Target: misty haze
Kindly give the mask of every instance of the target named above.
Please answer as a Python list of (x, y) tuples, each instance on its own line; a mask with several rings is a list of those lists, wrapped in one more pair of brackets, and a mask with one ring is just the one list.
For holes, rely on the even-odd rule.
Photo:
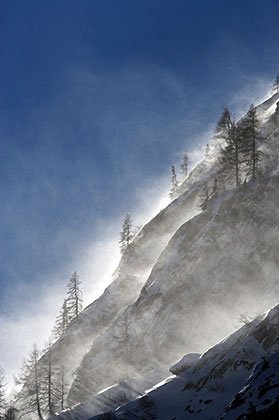
[(270, 420), (279, 418), (279, 81), (278, 67), (279, 6), (272, 1), (224, 4), (218, 0), (201, 4), (191, 0), (112, 0), (96, 1), (52, 0), (46, 1), (1, 2), (1, 76), (0, 114), (1, 170), (0, 359), (0, 420), (133, 420)]

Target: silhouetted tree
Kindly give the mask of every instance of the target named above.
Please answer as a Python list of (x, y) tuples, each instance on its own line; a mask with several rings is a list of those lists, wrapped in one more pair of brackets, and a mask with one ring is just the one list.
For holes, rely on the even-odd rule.
[(58, 397), (58, 393), (55, 382), (56, 375), (55, 374), (56, 369), (54, 368), (52, 354), (52, 347), (51, 340), (49, 340), (49, 344), (45, 354), (41, 359), (40, 364), (42, 365), (41, 370), (42, 371), (41, 380), (42, 384), (41, 389), (42, 398), (44, 402), (45, 411), (46, 411), (48, 415), (53, 415), (55, 412), (55, 407), (59, 398)]
[(226, 107), (217, 125), (215, 132), (216, 137), (224, 139), (224, 147), (221, 148), (221, 153), (220, 162), (221, 170), (225, 173), (234, 173), (235, 183), (237, 187), (240, 185), (240, 145), (241, 139), (239, 129), (236, 124), (236, 123), (231, 117), (229, 110)]
[(64, 299), (64, 301), (62, 307), (58, 316), (57, 316), (54, 328), (53, 333), (55, 339), (59, 339), (66, 331), (67, 328), (69, 324), (68, 307), (67, 303), (67, 299)]
[(120, 234), (120, 239), (119, 241), (122, 255), (126, 250), (128, 250), (130, 246), (134, 236), (134, 231), (131, 216), (127, 213), (123, 222), (122, 226), (122, 230)]
[(69, 322), (79, 317), (79, 315), (82, 310), (82, 293), (80, 287), (81, 282), (77, 273), (78, 272), (74, 272), (67, 286), (68, 287), (66, 303), (67, 311), (67, 318)]
[(183, 175), (185, 177), (187, 177), (188, 173), (189, 159), (189, 157), (186, 151), (185, 151), (183, 155), (182, 160), (180, 167)]
[(262, 152), (259, 151), (258, 146), (258, 140), (260, 140), (259, 131), (259, 121), (257, 117), (257, 112), (255, 107), (252, 104), (249, 110), (242, 123), (242, 136), (243, 140), (242, 142), (241, 149), (243, 156), (243, 161), (246, 165), (246, 174), (255, 180), (258, 167), (259, 163), (261, 159)]
[(68, 386), (66, 386), (64, 364), (60, 367), (54, 365), (52, 358), (52, 352), (51, 347), (46, 354), (44, 360), (45, 369), (44, 370), (44, 377), (43, 396), (45, 403), (46, 411), (48, 415), (53, 415), (57, 411), (64, 410), (66, 407), (65, 403)]
[(172, 164), (171, 171), (171, 187), (169, 195), (172, 198), (175, 191), (176, 191), (178, 184), (176, 172), (175, 166), (173, 165)]
[(18, 401), (22, 415), (23, 417), (32, 413), (36, 414), (40, 420), (43, 420), (43, 408), (44, 402), (42, 392), (43, 379), (43, 374), (42, 369), (38, 362), (39, 358), (39, 353), (36, 345), (35, 344), (33, 350), (31, 353), (28, 360), (25, 360), (22, 369), (20, 376), (16, 378), (16, 382), (18, 385), (22, 385), (22, 389), (20, 391), (18, 395)]

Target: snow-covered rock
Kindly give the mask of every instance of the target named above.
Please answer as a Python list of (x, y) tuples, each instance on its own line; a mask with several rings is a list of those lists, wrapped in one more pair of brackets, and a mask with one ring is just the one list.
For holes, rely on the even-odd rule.
[(183, 374), (187, 368), (191, 367), (195, 364), (197, 363), (200, 358), (200, 354), (196, 353), (191, 353), (187, 354), (178, 362), (173, 366), (170, 368), (170, 372), (174, 374), (175, 375)]
[[(77, 320), (71, 323), (66, 332), (52, 347), (53, 362), (58, 368), (64, 366), (67, 383), (71, 384), (76, 370), (95, 339), (102, 335), (124, 310), (137, 299), (149, 275), (152, 268), (160, 254), (172, 236), (180, 225), (200, 212), (197, 202), (197, 191), (190, 191), (182, 197), (173, 202), (141, 229), (134, 241), (130, 252), (124, 254), (118, 267), (112, 277), (112, 282), (98, 299), (91, 304), (82, 312)], [(99, 390), (118, 381), (119, 377), (109, 383), (101, 384)], [(78, 402), (79, 398), (74, 397), (71, 401)]]
[[(142, 371), (164, 366), (170, 366), (186, 352), (202, 352), (209, 346), (234, 330), (242, 313), (255, 314), (266, 310), (277, 302), (279, 297), (278, 266), (279, 227), (277, 223), (279, 219), (279, 210), (274, 203), (279, 203), (278, 175), (257, 184), (244, 186), (240, 191), (224, 193), (214, 201), (207, 211), (188, 221), (179, 228), (163, 251), (155, 265), (137, 300), (124, 311), (103, 334), (96, 338), (78, 370), (78, 378), (86, 378), (85, 389), (74, 383), (70, 395), (88, 398), (92, 392), (98, 391), (99, 384), (103, 387), (118, 380), (123, 371), (132, 376), (133, 370)], [(127, 342), (123, 347), (123, 335), (127, 329)]]
[[(218, 170), (218, 144), (211, 152), (211, 156), (199, 163), (181, 187), (178, 198), (148, 223), (138, 234), (131, 252), (123, 256), (113, 282), (101, 297), (86, 309), (76, 330), (70, 329), (58, 345), (70, 360), (71, 372), (79, 365), (76, 380), (71, 387), (70, 400), (76, 402), (89, 398), (92, 394), (121, 380), (124, 371), (128, 377), (139, 371), (146, 371), (171, 365), (186, 352), (202, 351), (234, 330), (241, 314), (246, 313), (252, 316), (276, 303), (279, 295), (277, 251), (279, 244), (279, 230), (277, 224), (279, 216), (279, 204), (278, 177), (274, 161), (266, 161), (265, 176), (257, 182), (244, 185), (239, 191), (221, 191), (211, 202), (207, 211), (201, 213), (197, 205), (199, 191), (204, 182), (212, 183)], [(278, 153), (278, 138), (274, 118), (278, 94), (258, 107), (263, 129), (266, 136), (265, 146), (273, 156)], [(123, 345), (125, 330), (127, 331), (127, 344)], [(72, 345), (77, 334), (77, 347)], [(63, 348), (63, 340), (68, 341)]]
[(229, 405), (222, 419), (227, 420), (234, 420), (238, 418), (241, 418), (249, 420), (258, 419), (275, 419), (278, 417), (279, 409), (279, 352), (277, 351), (276, 353), (266, 356), (257, 364), (242, 390), (237, 394)]
[(60, 418), (60, 420), (87, 419), (91, 418), (93, 415), (97, 415), (102, 412), (113, 410), (132, 399), (143, 395), (144, 391), (150, 387), (160, 379), (162, 375), (162, 372), (156, 371), (152, 371), (145, 375), (138, 375), (122, 381), (107, 388), (99, 392), (95, 396), (80, 404), (78, 404), (73, 408), (65, 410), (57, 416), (52, 416), (49, 420)]
[[(177, 190), (176, 199), (145, 225), (137, 235), (129, 251), (124, 254), (109, 286), (101, 297), (86, 308), (76, 322), (72, 323), (66, 333), (53, 347), (52, 352), (55, 366), (64, 365), (70, 387), (68, 402), (92, 401), (93, 396), (102, 390), (136, 375), (146, 376), (151, 371), (159, 371), (163, 380), (167, 375), (168, 366), (172, 366), (171, 371), (179, 376), (168, 380), (159, 390), (174, 396), (185, 382), (184, 374), (190, 375), (207, 357), (189, 356), (174, 365), (185, 353), (202, 352), (235, 330), (242, 314), (252, 317), (279, 302), (278, 262), (279, 240), (279, 164), (279, 117), (277, 107), (279, 95), (275, 95), (257, 107), (264, 139), (261, 146), (265, 156), (263, 160), (263, 174), (256, 181), (243, 184), (240, 189), (219, 190), (210, 201), (207, 210), (202, 212), (198, 205), (200, 190), (206, 181), (211, 189), (218, 171), (219, 141), (213, 142), (209, 156), (201, 161)], [(262, 341), (251, 337), (240, 351), (241, 360), (235, 384), (229, 379), (234, 394), (240, 391), (239, 384), (247, 380), (247, 369), (243, 367), (246, 362), (250, 369), (256, 362), (262, 351)], [(203, 407), (211, 407), (211, 394), (217, 393), (218, 384), (214, 381), (212, 390), (202, 397), (202, 403), (192, 400), (186, 415), (192, 414)], [(152, 419), (155, 400), (150, 401), (150, 394), (140, 400)], [(215, 406), (218, 412), (225, 407), (221, 401)], [(244, 326), (240, 334), (248, 334), (250, 327)], [(222, 344), (228, 352), (230, 338)], [(253, 358), (246, 357), (245, 351), (252, 351)], [(171, 400), (165, 397), (165, 405)], [(195, 392), (190, 387), (187, 393)]]
[[(272, 419), (276, 417), (256, 417), (257, 413), (272, 413), (279, 405), (279, 358), (279, 305), (271, 310), (263, 319), (256, 319), (213, 347), (205, 353), (191, 366), (187, 366), (183, 375), (170, 378), (163, 383), (159, 384), (143, 396), (117, 409), (113, 414), (115, 419), (163, 419), (218, 420), (222, 417), (226, 420), (266, 418)], [(245, 417), (246, 414), (254, 414), (254, 417)]]

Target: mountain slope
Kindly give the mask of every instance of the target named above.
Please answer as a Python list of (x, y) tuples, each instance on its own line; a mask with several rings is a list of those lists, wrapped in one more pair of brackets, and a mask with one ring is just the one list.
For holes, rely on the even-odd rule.
[[(117, 409), (114, 414), (114, 419), (177, 419), (202, 420), (239, 419), (245, 418), (249, 419), (266, 418), (272, 419), (272, 417), (258, 417), (267, 413), (272, 413), (278, 407), (279, 395), (278, 359), (279, 343), (279, 306), (275, 306), (263, 319), (257, 319), (239, 330), (209, 350), (199, 358), (195, 358), (178, 376), (170, 378), (163, 383), (158, 385), (141, 398), (133, 401)], [(244, 417), (247, 413), (248, 417)]]
[[(234, 330), (242, 313), (253, 316), (278, 302), (279, 292), (278, 280), (279, 220), (278, 160), (279, 152), (279, 112), (275, 106), (279, 97), (277, 93), (257, 108), (261, 124), (261, 132), (264, 139), (261, 146), (265, 154), (262, 164), (263, 173), (256, 181), (245, 183), (237, 190), (220, 188), (210, 201), (207, 209), (202, 212), (198, 205), (200, 190), (206, 181), (211, 189), (219, 170), (218, 162), (220, 141), (215, 141), (208, 157), (200, 162), (176, 191), (176, 199), (141, 229), (129, 250), (124, 254), (114, 275), (112, 284), (107, 288), (102, 296), (85, 309), (76, 322), (72, 323), (65, 334), (52, 348), (54, 366), (64, 365), (68, 382), (71, 386), (68, 398), (69, 404), (85, 401), (104, 389), (134, 376), (147, 377), (150, 371), (156, 372), (157, 380), (165, 377), (167, 368), (187, 352), (202, 352), (217, 341)], [(180, 387), (182, 378), (176, 377), (173, 381)], [(149, 405), (148, 397), (143, 403)]]
[(63, 363), (69, 385), (72, 381), (74, 373), (93, 341), (106, 330), (125, 308), (136, 300), (151, 270), (153, 265), (173, 234), (180, 225), (200, 211), (197, 205), (197, 191), (189, 191), (189, 193), (172, 203), (141, 229), (133, 243), (133, 251), (125, 254), (122, 258), (118, 267), (113, 275), (111, 285), (107, 287), (102, 296), (91, 304), (82, 312), (77, 320), (71, 323), (66, 332), (52, 347), (53, 360), (54, 366), (60, 367)]
[(244, 387), (234, 398), (227, 409), (222, 419), (227, 420), (234, 420), (238, 418), (244, 418), (248, 420), (265, 419), (273, 419), (277, 418), (279, 410), (279, 353), (278, 351), (270, 356), (265, 356), (263, 360), (257, 364)]
[[(268, 156), (263, 163), (264, 173), (257, 181), (245, 184), (238, 190), (220, 191), (211, 201), (206, 211), (181, 224), (157, 260), (137, 300), (120, 315), (105, 332), (94, 341), (90, 350), (84, 358), (79, 368), (77, 381), (73, 384), (70, 395), (73, 400), (87, 398), (93, 393), (110, 383), (118, 382), (124, 370), (129, 376), (135, 371), (143, 371), (172, 364), (176, 360), (185, 352), (202, 351), (234, 330), (238, 320), (242, 313), (248, 312), (252, 316), (267, 309), (278, 301), (279, 294), (278, 279), (278, 268), (279, 230), (277, 222), (279, 216), (278, 205), (279, 200), (277, 163), (273, 157), (278, 155), (278, 115), (271, 112), (276, 108), (278, 96), (276, 95), (259, 107), (262, 124), (261, 128), (266, 138), (263, 147)], [(214, 156), (197, 166), (189, 178), (181, 188), (179, 197), (173, 204), (187, 198), (190, 190), (198, 192), (203, 182), (213, 183), (215, 174), (218, 170), (217, 160)], [(120, 338), (126, 328), (127, 332), (126, 352)], [(87, 377), (83, 387), (79, 378)], [(103, 375), (105, 369), (107, 374)]]

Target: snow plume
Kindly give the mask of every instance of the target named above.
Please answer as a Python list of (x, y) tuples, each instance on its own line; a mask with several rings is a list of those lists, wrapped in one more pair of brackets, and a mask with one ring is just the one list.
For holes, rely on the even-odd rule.
[[(169, 213), (173, 228), (181, 212), (183, 216), (174, 234), (153, 266), (152, 271), (136, 303), (129, 308), (130, 315), (129, 355), (139, 370), (155, 361), (159, 363), (171, 363), (186, 351), (203, 351), (210, 345), (232, 331), (241, 314), (247, 310), (250, 317), (266, 309), (278, 301), (277, 275), (271, 276), (268, 268), (277, 267), (277, 258), (273, 250), (277, 248), (278, 233), (271, 242), (269, 230), (277, 226), (278, 213), (274, 205), (278, 198), (277, 184), (279, 179), (243, 185), (240, 190), (220, 192), (212, 201), (209, 209), (187, 223), (186, 208), (182, 205), (184, 198), (192, 209), (193, 205), (189, 199), (189, 191), (173, 202), (166, 211), (144, 228), (147, 241), (154, 231), (159, 232), (155, 242), (160, 242), (162, 232), (169, 220), (163, 218)], [(83, 374), (90, 371), (94, 379), (92, 390), (96, 383), (100, 386), (117, 381), (121, 375), (123, 364), (117, 363), (117, 369), (109, 365), (113, 355), (114, 361), (123, 357), (123, 344), (114, 342), (116, 334), (113, 326), (95, 342), (83, 364)], [(116, 326), (120, 329), (126, 318), (124, 313), (117, 321)], [(103, 378), (100, 372), (100, 366), (109, 371), (110, 377)], [(204, 175), (202, 167), (195, 176), (197, 181)], [(199, 188), (194, 183), (192, 188)], [(268, 267), (266, 263), (269, 258)]]
[[(35, 341), (40, 349), (47, 345), (48, 337), (54, 325), (56, 316), (62, 305), (66, 290), (66, 285), (72, 273), (77, 270), (82, 282), (83, 297), (85, 306), (100, 296), (112, 280), (112, 275), (118, 264), (120, 257), (118, 240), (123, 216), (118, 216), (116, 220), (95, 222), (95, 230), (98, 234), (90, 234), (82, 239), (77, 251), (72, 260), (64, 269), (57, 273), (50, 272), (40, 277), (41, 287), (38, 296), (38, 289), (24, 286), (24, 295), (29, 297), (29, 302), (22, 302), (22, 308), (16, 307), (11, 303), (10, 312), (1, 316), (0, 321), (0, 330), (1, 342), (0, 351), (1, 363), (5, 368), (10, 390), (12, 386), (13, 375), (19, 371), (24, 357), (28, 355)], [(152, 185), (137, 188), (135, 205), (129, 208), (133, 216), (134, 224), (142, 226), (169, 202), (167, 191), (169, 181), (165, 178), (157, 181)], [(17, 300), (15, 294), (10, 296), (12, 302)], [(15, 293), (22, 293), (18, 289)], [(67, 238), (64, 233), (64, 241)]]
[[(48, 336), (53, 326), (57, 308), (59, 304), (59, 294), (48, 291), (38, 298), (37, 303), (25, 304), (21, 309), (11, 307), (11, 314), (0, 316), (0, 332), (1, 338), (0, 351), (1, 363), (5, 370), (8, 386), (8, 391), (12, 391), (13, 385), (13, 375), (17, 374), (21, 367), (24, 357), (27, 357), (32, 348), (33, 343), (36, 341), (41, 348), (47, 346)], [(30, 298), (33, 298), (31, 290), (30, 292)]]
[[(172, 102), (178, 102), (182, 89), (173, 77), (158, 69), (157, 71), (136, 71), (124, 70), (115, 74), (97, 75), (91, 72), (72, 71), (50, 93), (51, 102), (32, 110), (18, 132), (14, 131), (14, 139), (6, 138), (9, 161), (13, 171), (11, 179), (16, 179), (16, 187), (12, 191), (4, 186), (0, 214), (13, 240), (13, 249), (4, 248), (6, 253), (15, 255), (12, 265), (12, 277), (17, 279), (17, 284), (6, 293), (7, 308), (2, 312), (0, 329), (1, 343), (0, 358), (10, 380), (35, 340), (41, 348), (47, 338), (63, 300), (66, 284), (74, 270), (78, 270), (83, 284), (85, 305), (99, 296), (111, 281), (111, 276), (119, 260), (118, 236), (125, 213), (130, 211), (136, 225), (141, 225), (168, 202), (168, 198), (157, 205), (156, 201), (162, 192), (160, 181), (156, 180), (155, 173), (168, 173), (167, 164), (162, 168), (157, 150), (162, 142), (166, 146), (170, 136), (173, 140), (173, 149), (181, 140), (184, 124), (177, 129), (180, 112), (172, 112), (172, 121), (164, 120), (168, 112), (163, 100), (157, 99), (159, 91), (172, 98)], [(34, 147), (18, 150), (17, 135), (21, 142), (28, 145), (34, 143)], [(150, 159), (145, 177), (142, 162), (148, 154)], [(169, 188), (164, 180), (163, 190)], [(68, 153), (72, 147), (73, 157)], [(157, 155), (157, 162), (151, 161)], [(104, 162), (104, 169), (99, 163)], [(92, 145), (99, 144), (95, 149)], [(9, 277), (4, 273), (3, 278)]]
[(249, 108), (251, 104), (258, 105), (271, 96), (272, 92), (272, 87), (273, 81), (268, 78), (265, 78), (257, 76), (253, 76), (246, 74), (241, 74), (242, 84), (242, 88), (233, 93), (229, 98), (229, 102), (228, 106), (231, 106), (236, 118), (238, 119), (246, 113)]
[[(238, 89), (232, 89), (223, 100), (210, 98), (202, 98), (209, 106), (214, 100), (214, 112), (200, 110), (207, 115), (211, 115), (213, 117), (203, 126), (196, 124), (194, 131), (190, 131), (190, 138), (188, 138), (189, 132), (185, 130), (185, 133), (187, 141), (181, 150), (181, 146), (174, 155), (174, 163), (179, 167), (183, 153), (186, 149), (189, 155), (189, 169), (190, 171), (200, 162), (206, 157), (206, 146), (209, 145), (209, 158), (214, 159), (219, 152), (219, 144), (214, 137), (214, 132), (218, 121), (225, 107), (229, 108), (233, 117), (237, 120), (246, 114), (251, 104), (257, 105), (263, 102), (272, 95), (272, 81), (267, 77), (254, 76), (243, 73), (238, 73), (239, 85)], [(219, 102), (219, 109), (215, 104)], [(192, 122), (187, 122), (194, 127)]]
[(59, 273), (49, 273), (40, 279), (42, 285), (38, 296), (38, 290), (26, 289), (25, 292), (29, 297), (29, 302), (22, 302), (22, 308), (16, 308), (11, 305), (11, 311), (7, 314), (2, 315), (0, 319), (0, 331), (1, 341), (0, 350), (1, 364), (4, 366), (9, 384), (9, 388), (11, 388), (13, 375), (18, 372), (24, 357), (26, 357), (31, 349), (34, 342), (42, 349), (47, 346), (48, 338), (53, 328), (56, 317), (62, 305), (64, 297), (66, 293), (66, 285), (73, 271), (77, 269), (82, 281), (82, 289), (84, 293), (84, 301), (85, 305), (89, 304), (93, 299), (97, 298), (111, 281), (111, 274), (116, 267), (119, 258), (119, 254), (117, 240), (112, 240), (113, 237), (110, 232), (109, 235), (97, 240), (84, 250), (82, 246), (79, 254), (75, 256), (72, 262), (64, 270)]
[[(18, 298), (22, 291), (18, 289), (10, 293), (10, 301), (17, 305), (2, 315), (0, 325), (1, 347), (1, 361), (10, 380), (35, 340), (41, 348), (47, 339), (63, 300), (66, 284), (73, 271), (77, 270), (83, 283), (85, 305), (97, 298), (111, 281), (111, 276), (119, 260), (118, 235), (125, 212), (130, 212), (136, 225), (142, 225), (168, 204), (169, 170), (172, 163), (179, 165), (181, 157), (176, 151), (185, 147), (190, 153), (193, 165), (205, 155), (202, 148), (208, 141), (207, 128), (211, 120), (220, 114), (210, 111), (208, 105), (215, 96), (199, 98), (194, 88), (176, 74), (157, 68), (147, 68), (139, 67), (123, 69), (115, 74), (98, 74), (93, 72), (74, 70), (66, 77), (62, 87), (68, 93), (56, 97), (46, 109), (37, 109), (20, 134), (24, 140), (31, 135), (42, 140), (33, 151), (21, 156), (10, 149), (14, 167), (21, 158), (25, 161), (24, 167), (30, 167), (37, 176), (33, 181), (19, 176), (17, 181), (22, 194), (27, 184), (34, 197), (41, 189), (45, 196), (42, 203), (30, 200), (29, 208), (23, 208), (24, 200), (8, 202), (4, 195), (3, 206), (20, 210), (20, 215), (14, 214), (4, 220), (10, 224), (16, 220), (14, 231), (20, 230), (22, 238), (28, 237), (28, 242), (20, 240), (21, 249), (31, 244), (30, 252), (35, 249), (46, 258), (45, 268), (30, 281), (22, 276), (25, 283), (24, 298)], [(28, 221), (34, 229), (24, 230), (21, 217), (28, 217), (29, 212), (34, 219)], [(72, 163), (67, 153), (68, 146), (75, 147), (76, 156)], [(92, 161), (94, 141), (100, 143), (96, 160)], [(107, 173), (99, 164), (105, 156), (109, 161)], [(56, 184), (61, 171), (69, 180), (65, 183)], [(43, 215), (40, 221), (38, 215), (43, 207), (51, 212)], [(42, 223), (45, 227), (35, 238), (35, 231)], [(82, 136), (91, 139), (86, 144), (79, 141)], [(58, 215), (67, 222), (55, 224)], [(238, 99), (244, 102), (246, 95), (239, 92)], [(46, 248), (53, 248), (53, 253), (45, 254)], [(64, 199), (68, 211), (61, 207)], [(57, 257), (50, 270), (54, 253)], [(88, 148), (88, 153), (83, 154), (82, 147)], [(32, 271), (31, 261), (28, 273)], [(100, 132), (102, 139), (97, 137)]]

